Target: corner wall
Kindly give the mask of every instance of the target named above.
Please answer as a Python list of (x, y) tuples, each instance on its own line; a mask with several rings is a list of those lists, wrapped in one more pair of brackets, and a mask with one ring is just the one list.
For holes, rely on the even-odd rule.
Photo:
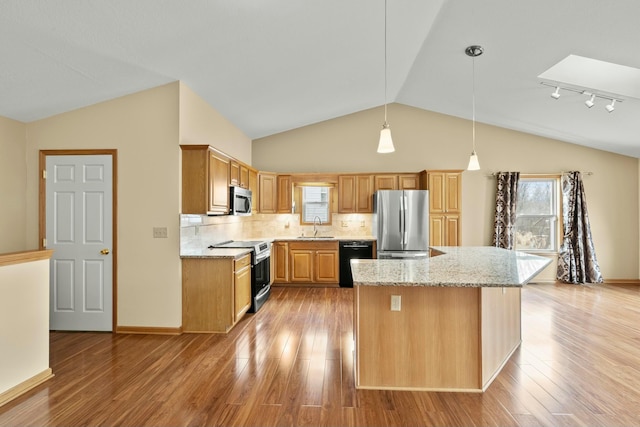
[[(118, 254), (117, 258), (118, 296), (118, 326), (157, 327), (178, 328), (181, 324), (181, 280), (179, 250), (179, 157), (178, 134), (179, 82), (169, 84), (27, 124), (27, 160), (26, 201), (27, 239), (29, 247), (38, 247), (38, 152), (43, 149), (118, 149)], [(168, 227), (168, 239), (153, 239), (152, 227)]]
[[(476, 148), (482, 170), (463, 173), (462, 218), (462, 245), (490, 245), (495, 202), (495, 180), (491, 174), (498, 171), (519, 171), (523, 173), (555, 173), (574, 170), (594, 172), (592, 176), (584, 176), (584, 183), (597, 257), (605, 279), (636, 279), (640, 276), (639, 229), (639, 163), (637, 159), (480, 123), (476, 123)], [(376, 153), (383, 112), (381, 107), (364, 111), (267, 137), (255, 140), (252, 149), (252, 164), (256, 169), (280, 172), (413, 172), (425, 169), (466, 169), (471, 149), (471, 121), (398, 104), (390, 104), (389, 115), (396, 152), (382, 155)]]
[(0, 253), (16, 252), (31, 249), (36, 249), (38, 245), (28, 245), (26, 237), (26, 202), (25, 198), (27, 169), (25, 156), (26, 136), (26, 124), (0, 116), (0, 201)]

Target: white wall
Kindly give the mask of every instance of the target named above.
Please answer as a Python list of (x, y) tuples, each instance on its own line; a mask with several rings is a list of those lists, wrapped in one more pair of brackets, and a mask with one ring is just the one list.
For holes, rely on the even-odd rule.
[[(462, 243), (466, 246), (491, 244), (495, 199), (495, 180), (490, 174), (499, 171), (519, 171), (523, 173), (556, 173), (573, 170), (590, 171), (593, 175), (584, 177), (584, 183), (597, 256), (605, 279), (637, 279), (639, 275), (639, 167), (637, 159), (488, 125), (476, 123), (476, 147), (482, 170), (463, 173), (462, 220)], [(414, 172), (426, 169), (466, 169), (471, 148), (471, 121), (435, 113), (399, 104), (390, 104), (388, 113), (396, 152), (382, 155), (376, 153), (383, 113), (382, 108), (368, 110), (256, 140), (252, 150), (253, 166), (258, 169), (280, 172), (370, 172), (403, 171)]]
[[(181, 281), (179, 251), (179, 184), (178, 110), (179, 86), (177, 82), (27, 124), (27, 180), (26, 191), (28, 244), (37, 248), (38, 230), (38, 152), (44, 149), (118, 149), (118, 201), (117, 306), (118, 326), (180, 327), (181, 323)], [(168, 239), (153, 239), (152, 227), (168, 227)]]
[(28, 247), (26, 239), (26, 200), (24, 196), (26, 188), (26, 179), (27, 173), (25, 153), (26, 135), (26, 124), (2, 117), (0, 117), (0, 253), (14, 252), (37, 248), (37, 245)]
[(0, 395), (15, 387), (25, 388), (21, 385), (43, 374), (50, 374), (49, 367), (49, 258), (36, 261), (0, 266)]
[(210, 145), (230, 156), (247, 164), (251, 165), (251, 141), (248, 137), (189, 88), (181, 82), (180, 87), (180, 118), (179, 122), (180, 144), (189, 145)]

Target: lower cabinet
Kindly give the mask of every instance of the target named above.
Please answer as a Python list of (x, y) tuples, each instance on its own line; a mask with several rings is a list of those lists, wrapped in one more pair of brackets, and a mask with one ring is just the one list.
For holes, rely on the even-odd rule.
[(432, 214), (430, 217), (430, 246), (460, 246), (460, 227), (461, 229), (460, 216), (457, 214), (437, 215)]
[(297, 284), (318, 285), (322, 286), (339, 284), (339, 253), (337, 241), (302, 241), (275, 242), (274, 260), (276, 273), (274, 280), (274, 284)]
[(242, 317), (249, 310), (251, 303), (251, 258), (249, 254), (236, 259), (230, 258), (182, 258), (182, 327), (184, 332), (228, 332)]

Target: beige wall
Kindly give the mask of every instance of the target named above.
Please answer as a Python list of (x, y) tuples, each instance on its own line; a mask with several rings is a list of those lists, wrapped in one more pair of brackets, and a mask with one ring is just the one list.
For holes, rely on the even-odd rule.
[(230, 156), (247, 164), (251, 165), (251, 140), (188, 87), (180, 83), (180, 118), (179, 122), (180, 144), (191, 145), (210, 145)]
[[(118, 326), (180, 327), (181, 323), (181, 281), (179, 251), (179, 182), (178, 111), (179, 84), (177, 82), (27, 124), (27, 216), (28, 242), (31, 247), (37, 247), (38, 228), (38, 152), (43, 149), (118, 149), (118, 272)], [(153, 239), (152, 227), (168, 227), (168, 239)]]
[(0, 193), (1, 197), (0, 206), (0, 253), (23, 251), (29, 249), (36, 249), (38, 245), (28, 246), (26, 239), (26, 201), (24, 197), (26, 186), (26, 178), (27, 174), (25, 154), (26, 134), (26, 124), (6, 118), (0, 116)]
[[(482, 170), (463, 173), (463, 210), (462, 237), (463, 245), (490, 245), (495, 195), (495, 180), (490, 174), (499, 171), (519, 171), (523, 173), (555, 173), (572, 170), (589, 171), (594, 175), (583, 177), (597, 256), (605, 279), (637, 279), (639, 275), (639, 167), (637, 159), (605, 152), (506, 129), (476, 123), (476, 146)], [(381, 155), (376, 153), (379, 131), (384, 117), (382, 107), (368, 110), (253, 141), (252, 163), (257, 169), (281, 172), (321, 172), (416, 171), (427, 169), (466, 169), (471, 147), (471, 123), (467, 120), (426, 111), (398, 104), (390, 104), (388, 116), (396, 149), (395, 153)]]

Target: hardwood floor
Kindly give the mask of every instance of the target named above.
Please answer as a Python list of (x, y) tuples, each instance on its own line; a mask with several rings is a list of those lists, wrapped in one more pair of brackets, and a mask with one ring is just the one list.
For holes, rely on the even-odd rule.
[(239, 425), (257, 426), (316, 425), (339, 426), (361, 425), (428, 426), (551, 426), (640, 425), (640, 286), (616, 286), (530, 285), (523, 290), (523, 343), (484, 394), (374, 391), (354, 389), (352, 357), (352, 290), (342, 288), (274, 288), (271, 299), (258, 314), (248, 316), (228, 334), (184, 334), (180, 336), (136, 335), (101, 333), (51, 333), (51, 366), (56, 377), (0, 408), (0, 426), (69, 426), (84, 425), (178, 426)]

